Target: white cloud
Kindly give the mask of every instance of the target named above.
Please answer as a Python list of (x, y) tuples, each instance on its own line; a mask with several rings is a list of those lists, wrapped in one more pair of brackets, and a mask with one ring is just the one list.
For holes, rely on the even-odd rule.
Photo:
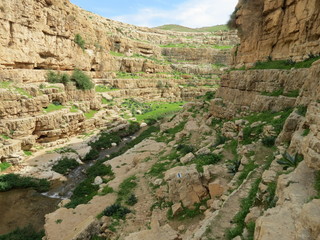
[(238, 0), (188, 0), (183, 3), (170, 10), (165, 10), (153, 8), (145, 8), (138, 10), (138, 12), (134, 14), (119, 16), (114, 17), (114, 19), (120, 21), (141, 26), (153, 27), (164, 24), (178, 24), (189, 27), (200, 27), (216, 25), (221, 24), (225, 24), (228, 20), (230, 15), (233, 11), (238, 1)]

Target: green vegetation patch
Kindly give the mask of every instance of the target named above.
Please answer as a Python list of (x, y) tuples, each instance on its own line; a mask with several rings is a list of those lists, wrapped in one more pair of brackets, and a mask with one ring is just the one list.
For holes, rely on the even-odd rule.
[(32, 98), (33, 96), (29, 94), (30, 93), (25, 90), (26, 89), (15, 87), (15, 89), (19, 94), (29, 97), (27, 98)]
[(310, 68), (312, 64), (316, 61), (320, 59), (320, 56), (310, 56), (309, 59), (306, 60), (301, 62), (295, 62), (291, 60), (278, 60), (262, 62), (257, 62), (255, 66), (249, 69), (252, 69), (250, 70), (259, 69), (288, 69), (297, 68), (295, 69), (302, 68)]
[(81, 204), (85, 204), (89, 202), (94, 196), (98, 194), (99, 186), (97, 185), (93, 185), (93, 184), (95, 177), (100, 176), (108, 176), (113, 178), (114, 174), (110, 165), (109, 166), (103, 165), (103, 161), (99, 161), (89, 168), (86, 173), (87, 174), (87, 178), (77, 185), (70, 199), (72, 201), (64, 206), (67, 208), (74, 208), (78, 205)]
[(117, 88), (110, 87), (103, 85), (98, 85), (95, 87), (95, 91), (98, 92), (108, 92), (118, 90)]
[(119, 57), (123, 57), (126, 56), (122, 53), (113, 51), (110, 51), (110, 54), (113, 56)]
[(258, 192), (259, 186), (261, 179), (257, 179), (253, 184), (247, 197), (241, 200), (240, 209), (240, 210), (235, 216), (233, 219), (233, 222), (236, 226), (227, 230), (226, 233), (226, 239), (231, 240), (237, 236), (242, 235), (243, 231), (246, 226), (245, 221), (244, 223), (245, 218), (250, 211), (250, 207), (254, 206), (255, 201), (257, 192)]
[(85, 48), (85, 41), (80, 34), (76, 34), (74, 40), (74, 41), (83, 51)]
[(76, 84), (77, 89), (85, 90), (89, 90), (93, 88), (95, 86), (94, 85), (90, 77), (80, 70), (79, 69), (75, 69), (70, 77), (67, 73), (62, 74), (58, 72), (50, 71), (47, 74), (47, 81), (51, 83), (62, 83), (65, 85), (72, 81), (73, 82)]
[(288, 92), (284, 92), (284, 90), (285, 89), (282, 88), (278, 89), (272, 92), (262, 92), (261, 95), (269, 96), (273, 96), (277, 97), (282, 95), (288, 97), (298, 97), (299, 95), (299, 90), (293, 90)]
[(10, 167), (11, 167), (11, 164), (6, 162), (2, 162), (4, 163), (0, 163), (0, 172), (5, 170)]
[(131, 176), (123, 181), (119, 186), (118, 197), (117, 202), (128, 201), (130, 197), (131, 199), (132, 197), (132, 192), (137, 185), (137, 181), (136, 183), (137, 178), (135, 176)]
[[(243, 130), (243, 138), (242, 143), (245, 144), (250, 144), (253, 142), (258, 140), (263, 131), (263, 126), (266, 124), (262, 124), (263, 121), (264, 122), (269, 125), (272, 125), (277, 136), (280, 133), (286, 120), (291, 113), (292, 113), (293, 109), (289, 109), (279, 112), (274, 112), (268, 111), (260, 113), (250, 115), (246, 117), (244, 117), (244, 119), (249, 121), (249, 126), (245, 127)], [(254, 127), (250, 127), (251, 123), (261, 121), (261, 124), (258, 125)]]
[(19, 228), (9, 233), (4, 235), (0, 235), (0, 240), (43, 240), (41, 239), (45, 236), (44, 231), (38, 232), (35, 231), (32, 226), (28, 226), (26, 227), (21, 229)]
[(84, 116), (87, 118), (85, 119), (89, 119), (93, 118), (98, 111), (94, 110), (90, 110), (89, 112), (85, 113), (84, 112)]
[(203, 172), (203, 166), (216, 164), (221, 161), (222, 157), (222, 156), (215, 154), (211, 153), (209, 154), (205, 154), (199, 155), (190, 162), (189, 164), (196, 164), (196, 168), (198, 172)]
[(134, 116), (136, 117), (138, 122), (146, 121), (148, 119), (160, 119), (164, 117), (165, 116), (171, 115), (181, 110), (183, 106), (184, 102), (175, 102), (171, 103), (157, 102), (148, 103), (151, 109), (149, 111), (139, 115)]
[(50, 104), (45, 108), (44, 109), (45, 112), (48, 113), (55, 111), (56, 111), (60, 110), (66, 107), (61, 105), (56, 105), (52, 103)]
[(44, 179), (39, 179), (30, 177), (26, 177), (15, 174), (9, 174), (5, 175), (1, 175), (0, 178), (0, 192), (4, 192), (13, 189), (34, 188), (36, 191), (41, 192), (45, 192), (49, 190), (50, 184), (48, 180)]
[(64, 157), (55, 164), (52, 168), (52, 170), (56, 172), (64, 175), (68, 173), (71, 170), (76, 168), (80, 165), (75, 159), (71, 159), (66, 157)]

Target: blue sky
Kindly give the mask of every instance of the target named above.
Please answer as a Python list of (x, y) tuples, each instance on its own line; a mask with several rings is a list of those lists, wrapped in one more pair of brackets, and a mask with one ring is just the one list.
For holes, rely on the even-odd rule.
[(170, 0), (155, 0), (151, 1), (145, 0), (72, 0), (70, 1), (82, 8), (108, 18), (135, 25), (151, 27), (159, 26), (165, 24), (178, 24), (190, 27), (200, 27), (224, 24), (228, 21), (230, 15), (233, 11), (238, 1), (239, 0)]

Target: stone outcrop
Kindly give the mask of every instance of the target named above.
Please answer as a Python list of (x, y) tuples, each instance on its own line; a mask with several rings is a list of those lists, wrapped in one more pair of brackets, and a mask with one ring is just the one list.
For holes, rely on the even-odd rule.
[[(320, 62), (316, 61), (311, 68), (288, 70), (264, 70), (232, 71), (222, 77), (221, 83), (221, 87), (217, 90), (216, 97), (211, 103), (211, 111), (215, 117), (224, 118), (232, 118), (239, 112), (250, 112), (269, 111), (280, 111), (289, 107), (301, 105), (306, 105), (313, 101), (320, 99), (318, 85), (318, 77), (320, 70)], [(269, 96), (276, 91), (282, 91), (282, 93), (274, 96)], [(296, 95), (290, 95), (290, 92), (296, 92)]]
[(288, 1), (280, 0), (273, 1), (269, 0), (262, 0), (252, 1), (240, 0), (235, 10), (236, 22), (241, 43), (235, 52), (235, 64), (252, 63), (259, 61), (264, 61), (269, 58), (276, 59), (284, 59), (301, 60), (320, 53), (319, 43), (320, 29), (320, 22), (319, 15), (320, 9), (318, 0), (292, 0)]

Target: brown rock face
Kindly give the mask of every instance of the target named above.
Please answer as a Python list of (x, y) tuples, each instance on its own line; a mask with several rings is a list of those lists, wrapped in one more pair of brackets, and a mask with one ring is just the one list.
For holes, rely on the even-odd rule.
[(241, 43), (236, 52), (235, 64), (255, 62), (261, 60), (267, 60), (269, 56), (273, 59), (286, 59), (301, 60), (307, 57), (311, 54), (316, 55), (320, 53), (319, 39), (320, 35), (320, 0), (314, 0), (260, 0), (250, 1), (240, 0), (236, 10), (236, 23), (238, 27)]

